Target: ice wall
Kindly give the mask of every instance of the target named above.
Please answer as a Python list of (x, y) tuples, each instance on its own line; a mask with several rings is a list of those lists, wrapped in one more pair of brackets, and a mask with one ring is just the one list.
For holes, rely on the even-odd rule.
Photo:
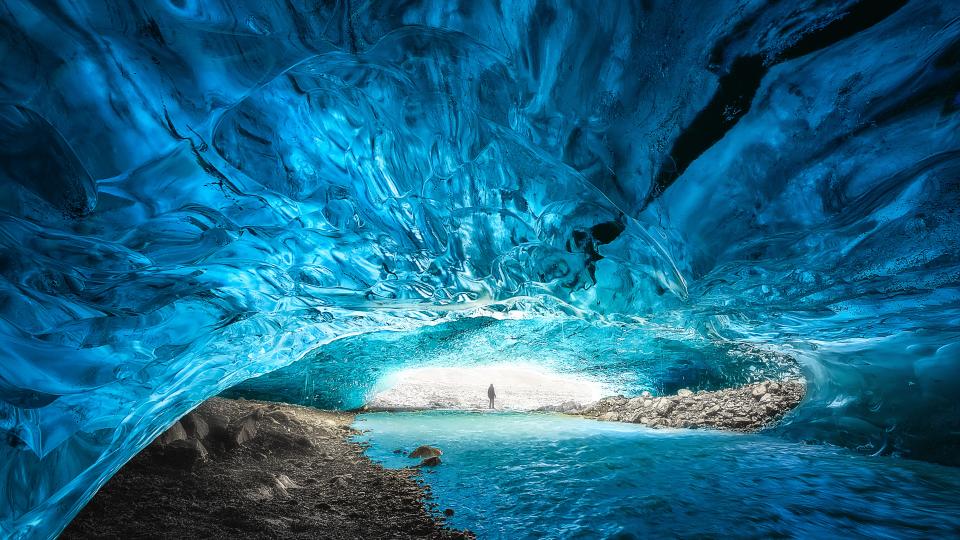
[(951, 2), (877, 0), (767, 3), (754, 1), (516, 2), (99, 1), (93, 2), (8, 0), (0, 4), (0, 267), (0, 530), (3, 536), (44, 537), (54, 534), (115, 469), (189, 407), (241, 380), (285, 365), (334, 339), (392, 328), (412, 332), (423, 325), (475, 314), (575, 318), (598, 325), (632, 325), (689, 335), (691, 345), (781, 348), (799, 358), (811, 382), (810, 399), (783, 435), (944, 461), (957, 453), (960, 385), (958, 167), (960, 25)]

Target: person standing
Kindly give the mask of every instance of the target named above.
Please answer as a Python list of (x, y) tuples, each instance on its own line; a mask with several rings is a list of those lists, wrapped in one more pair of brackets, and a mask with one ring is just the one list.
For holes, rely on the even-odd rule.
[(494, 410), (495, 406), (495, 402), (496, 394), (493, 384), (490, 384), (487, 392), (489, 400), (489, 408)]

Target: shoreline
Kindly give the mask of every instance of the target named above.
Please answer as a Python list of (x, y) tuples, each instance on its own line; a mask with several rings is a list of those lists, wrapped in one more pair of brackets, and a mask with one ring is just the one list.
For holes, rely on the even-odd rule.
[(366, 537), (460, 539), (475, 538), (471, 532), (448, 528), (417, 468), (387, 469), (365, 457), (363, 444), (349, 439), (358, 432), (350, 427), (357, 412), (322, 411), (298, 405), (214, 397), (197, 407), (130, 460), (87, 504), (61, 534), (61, 539), (102, 538), (317, 538), (340, 539)]
[(650, 428), (709, 429), (749, 433), (759, 431), (775, 424), (801, 403), (806, 393), (805, 381), (800, 380), (769, 380), (737, 387), (711, 391), (692, 391), (684, 388), (671, 395), (654, 396), (647, 392), (633, 398), (620, 395), (604, 397), (597, 401), (589, 403), (570, 401), (529, 410), (508, 408), (498, 409), (477, 408), (403, 407), (365, 406), (352, 411), (356, 414), (379, 413), (425, 412), (500, 413), (506, 412), (528, 414), (549, 413), (580, 417), (600, 421), (615, 421), (640, 424)]
[(750, 433), (759, 431), (776, 423), (801, 403), (806, 393), (806, 384), (799, 380), (782, 380), (754, 383), (734, 388), (727, 388), (715, 391), (693, 391), (683, 388), (676, 394), (656, 397), (647, 392), (632, 398), (621, 396), (610, 396), (585, 406), (568, 402), (556, 408), (556, 412), (604, 421), (615, 421), (639, 424), (652, 428), (709, 429)]

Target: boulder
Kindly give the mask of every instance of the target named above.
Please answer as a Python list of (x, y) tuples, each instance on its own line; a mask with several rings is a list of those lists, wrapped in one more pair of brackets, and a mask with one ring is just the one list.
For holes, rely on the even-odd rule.
[(194, 439), (181, 439), (170, 443), (160, 447), (153, 454), (158, 462), (166, 466), (183, 469), (190, 469), (209, 460), (209, 453), (205, 447), (198, 441)]
[(333, 485), (340, 489), (347, 489), (352, 481), (352, 475), (348, 474), (334, 476), (327, 481)]
[(427, 445), (421, 445), (408, 454), (408, 458), (426, 458), (437, 457), (442, 455), (442, 451), (438, 448)]
[(677, 396), (682, 397), (689, 397), (693, 395), (693, 392), (688, 389), (684, 388), (677, 391)]
[[(250, 489), (245, 490), (244, 497), (250, 500), (261, 502), (277, 499), (289, 501), (294, 501), (293, 497), (289, 492), (290, 489), (297, 489), (301, 487), (285, 474), (273, 474), (268, 478), (260, 480), (261, 483)], [(331, 483), (335, 482), (343, 478), (341, 477), (335, 477), (331, 479)], [(338, 484), (338, 487), (345, 488), (346, 484)]]
[(630, 409), (636, 409), (642, 407), (645, 400), (641, 397), (636, 397), (631, 399), (627, 402), (626, 407)]
[(761, 384), (756, 386), (752, 389), (751, 394), (753, 397), (758, 399), (767, 393), (767, 389), (765, 385)]
[(574, 401), (570, 400), (571, 401), (566, 401), (560, 404), (559, 409), (562, 412), (574, 412), (580, 408), (580, 404)]
[(654, 406), (654, 409), (659, 415), (663, 416), (669, 414), (674, 407), (674, 403), (668, 399), (660, 398)]
[(157, 442), (161, 445), (165, 446), (177, 441), (188, 439), (188, 435), (180, 421), (175, 423), (166, 431), (157, 438)]
[(235, 447), (233, 435), (228, 417), (215, 411), (207, 409), (202, 411), (202, 418), (208, 427), (209, 431), (208, 435), (202, 441), (206, 447), (213, 451), (218, 452), (228, 450)]
[(188, 435), (192, 438), (202, 440), (206, 438), (209, 434), (209, 427), (206, 421), (194, 412), (192, 412), (181, 418), (180, 422)]
[(598, 411), (599, 402), (596, 402), (585, 405), (579, 414), (586, 415), (597, 415)]
[(275, 410), (268, 413), (266, 415), (280, 424), (286, 424), (290, 422), (290, 418), (287, 414), (279, 410)]
[(418, 466), (421, 467), (434, 467), (440, 465), (442, 462), (439, 456), (433, 456), (432, 457), (428, 457), (422, 460)]
[(297, 488), (301, 487), (286, 475), (284, 474), (280, 474), (278, 475), (274, 475), (274, 484), (276, 488), (284, 490)]
[(258, 431), (258, 420), (253, 414), (240, 420), (236, 425), (232, 426), (231, 433), (231, 442), (236, 446), (240, 446), (256, 438)]

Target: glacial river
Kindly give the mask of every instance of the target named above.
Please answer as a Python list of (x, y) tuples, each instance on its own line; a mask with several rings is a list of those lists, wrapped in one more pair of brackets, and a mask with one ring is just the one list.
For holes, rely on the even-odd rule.
[(600, 422), (552, 414), (459, 412), (376, 413), (360, 415), (354, 426), (366, 432), (357, 439), (369, 443), (368, 456), (394, 469), (418, 463), (404, 455), (421, 443), (441, 447), (443, 464), (422, 475), (432, 490), (440, 509), (453, 508), (452, 527), (472, 529), (481, 538), (552, 538), (759, 537), (806, 538), (853, 537), (875, 538), (952, 537), (960, 536), (960, 469), (888, 457), (868, 457), (841, 448), (788, 442), (769, 436), (686, 430), (653, 430), (630, 424)]

